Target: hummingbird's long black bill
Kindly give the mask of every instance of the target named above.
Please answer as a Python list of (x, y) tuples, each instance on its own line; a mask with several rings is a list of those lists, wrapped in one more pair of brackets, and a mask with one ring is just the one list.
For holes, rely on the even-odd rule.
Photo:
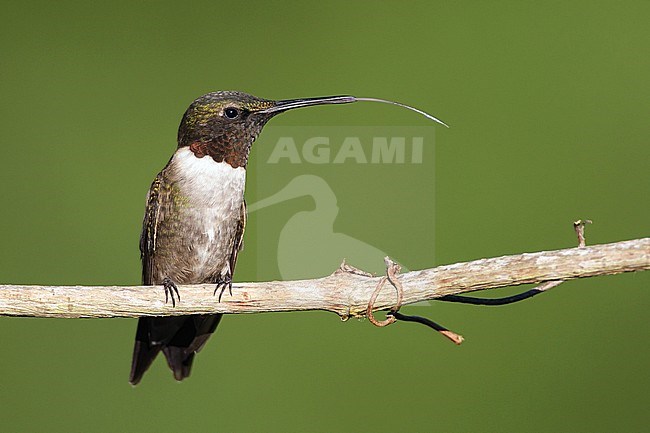
[(435, 117), (419, 109), (397, 102), (375, 98), (357, 97), (349, 95), (342, 95), (338, 96), (334, 96), (310, 98), (285, 100), (276, 101), (275, 105), (266, 109), (260, 110), (259, 113), (274, 113), (281, 112), (292, 109), (318, 105), (333, 104), (346, 104), (360, 101), (371, 102), (379, 102), (394, 105), (411, 110), (424, 116), (429, 119), (434, 121), (446, 127), (450, 127), (447, 124)]
[(357, 100), (352, 96), (343, 95), (339, 96), (333, 96), (323, 97), (307, 98), (283, 100), (275, 101), (275, 105), (266, 109), (260, 110), (259, 113), (271, 113), (280, 112), (296, 108), (298, 108), (318, 105), (333, 104), (342, 104), (355, 102)]

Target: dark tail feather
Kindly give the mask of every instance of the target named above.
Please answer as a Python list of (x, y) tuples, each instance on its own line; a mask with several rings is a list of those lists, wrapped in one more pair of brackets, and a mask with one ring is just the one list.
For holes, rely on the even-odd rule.
[(218, 314), (214, 315), (197, 315), (192, 317), (194, 318), (195, 332), (192, 342), (187, 348), (187, 353), (196, 353), (201, 350), (211, 335), (214, 333), (222, 318), (223, 314)]
[(138, 384), (142, 378), (142, 377), (160, 351), (163, 346), (157, 345), (152, 345), (150, 341), (149, 332), (150, 327), (149, 318), (141, 318), (138, 322), (134, 347), (131, 370), (129, 380), (132, 385)]
[(194, 352), (187, 354), (185, 348), (173, 346), (167, 346), (163, 348), (163, 352), (167, 360), (167, 364), (172, 371), (175, 379), (179, 381), (189, 377), (194, 356)]
[(172, 371), (176, 380), (182, 380), (190, 375), (191, 367), (196, 353), (201, 350), (209, 338), (216, 329), (223, 315), (219, 314), (217, 315), (200, 315), (186, 316), (182, 327), (177, 331), (172, 339), (167, 343), (163, 349), (169, 367)]
[(130, 381), (133, 385), (138, 383), (157, 355), (162, 350), (167, 360), (168, 366), (172, 371), (176, 380), (182, 380), (190, 375), (191, 368), (195, 354), (203, 347), (220, 322), (222, 315), (197, 315), (166, 318), (143, 318), (139, 320), (133, 357)]

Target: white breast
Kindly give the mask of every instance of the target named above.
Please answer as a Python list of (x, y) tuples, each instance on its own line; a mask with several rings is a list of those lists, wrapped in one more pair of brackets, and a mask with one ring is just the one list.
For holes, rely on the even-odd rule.
[(238, 212), (244, 195), (246, 171), (244, 167), (234, 168), (225, 162), (215, 162), (209, 155), (198, 159), (187, 146), (177, 150), (173, 157), (172, 165), (176, 167), (180, 176), (175, 176), (180, 180), (179, 185), (185, 194), (203, 203), (209, 207), (223, 207), (233, 201)]
[(239, 219), (244, 195), (246, 171), (244, 167), (234, 168), (225, 162), (215, 162), (209, 155), (198, 159), (188, 147), (177, 150), (170, 165), (176, 169), (176, 183), (185, 201), (182, 205), (184, 217), (192, 223), (187, 228), (187, 236), (195, 241), (192, 248), (197, 258), (197, 268), (207, 275), (215, 271), (225, 274), (229, 269), (229, 258), (233, 248), (237, 223)]

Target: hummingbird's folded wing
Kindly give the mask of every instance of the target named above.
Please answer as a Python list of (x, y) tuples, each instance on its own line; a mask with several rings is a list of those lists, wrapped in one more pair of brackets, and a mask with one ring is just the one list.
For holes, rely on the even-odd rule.
[(142, 262), (142, 281), (144, 285), (160, 284), (160, 282), (153, 281), (153, 263), (159, 224), (161, 220), (161, 202), (165, 195), (169, 195), (169, 188), (167, 188), (164, 181), (163, 172), (161, 172), (155, 178), (147, 194), (146, 201), (146, 207), (140, 241), (140, 249)]

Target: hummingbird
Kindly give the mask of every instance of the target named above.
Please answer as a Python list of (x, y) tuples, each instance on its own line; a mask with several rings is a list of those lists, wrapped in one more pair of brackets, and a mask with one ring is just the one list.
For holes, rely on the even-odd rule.
[[(225, 289), (231, 291), (234, 272), (246, 225), (246, 206), (244, 195), (247, 164), (251, 146), (267, 122), (276, 115), (292, 109), (327, 104), (342, 104), (360, 101), (384, 102), (410, 109), (446, 126), (443, 122), (422, 111), (396, 102), (373, 98), (360, 98), (346, 95), (282, 100), (263, 99), (238, 91), (219, 91), (206, 94), (193, 101), (182, 116), (177, 137), (177, 147), (166, 166), (155, 177), (147, 194), (145, 212), (140, 240), (143, 285), (163, 285), (166, 303), (170, 300), (173, 306), (181, 300), (177, 285), (190, 284), (214, 284), (220, 300)], [(197, 315), (171, 317), (143, 317), (138, 320), (129, 382), (136, 386), (161, 350), (175, 379), (179, 381), (189, 377), (195, 354), (202, 349), (221, 321), (223, 314)]]

